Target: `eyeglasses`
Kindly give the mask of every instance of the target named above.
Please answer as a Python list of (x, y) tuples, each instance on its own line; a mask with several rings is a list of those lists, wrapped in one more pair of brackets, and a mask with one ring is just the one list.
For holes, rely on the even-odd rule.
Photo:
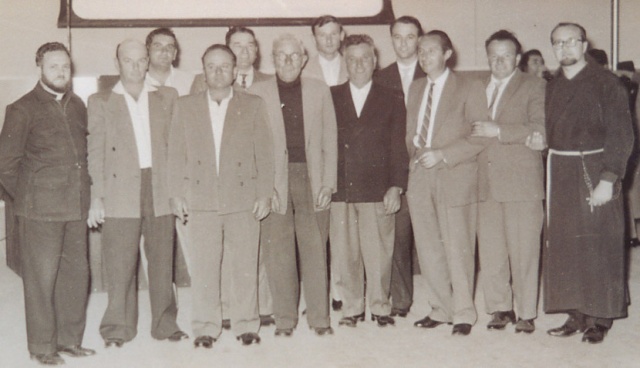
[(570, 38), (566, 40), (554, 40), (552, 43), (552, 47), (556, 49), (560, 49), (566, 46), (569, 47), (574, 47), (579, 44), (577, 43), (582, 43), (583, 41), (582, 39), (578, 38), (579, 39), (574, 38)]
[(288, 59), (292, 62), (297, 62), (301, 60), (302, 58), (302, 54), (298, 53), (287, 54), (283, 52), (279, 52), (274, 54), (275, 59), (281, 62), (286, 63)]

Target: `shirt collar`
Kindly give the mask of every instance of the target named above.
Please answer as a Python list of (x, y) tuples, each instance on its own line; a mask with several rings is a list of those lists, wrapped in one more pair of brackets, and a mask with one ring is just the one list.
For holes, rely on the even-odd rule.
[(432, 84), (439, 85), (443, 85), (447, 78), (450, 72), (449, 68), (446, 68), (444, 72), (438, 77), (434, 80), (430, 80), (432, 79), (429, 77), (428, 78), (428, 82)]
[(234, 90), (235, 89), (231, 88), (230, 89), (229, 95), (221, 100), (219, 105), (211, 98), (210, 92), (207, 88), (207, 100), (210, 105), (213, 104), (217, 105), (215, 106), (222, 106), (227, 104), (234, 95)]
[(407, 65), (397, 62), (398, 68), (401, 73), (404, 71), (411, 70), (415, 71), (415, 70), (418, 60), (416, 59), (411, 63)]
[[(130, 95), (125, 89), (123, 85), (121, 80), (119, 80), (117, 84), (113, 87), (112, 92), (118, 94), (123, 95), (127, 94)], [(141, 94), (143, 93), (147, 93), (157, 91), (157, 87), (156, 87), (152, 85), (147, 82), (145, 82), (142, 89)]]
[(500, 85), (501, 87), (506, 86), (516, 73), (517, 71), (517, 69), (515, 69), (509, 76), (500, 80), (496, 78), (495, 77), (492, 73), (491, 78), (491, 84), (496, 85), (494, 84), (500, 83)]
[[(154, 86), (162, 86), (163, 84), (149, 74), (148, 70), (145, 77), (145, 80), (149, 85)], [(173, 66), (170, 66), (170, 73), (164, 85), (167, 86), (173, 87), (173, 78), (175, 73), (174, 72), (175, 70)]]
[(349, 81), (350, 90), (353, 96), (355, 94), (364, 95), (368, 94), (371, 88), (372, 84), (372, 80), (371, 79), (368, 83), (361, 88), (359, 88), (354, 85), (350, 82)]
[(44, 90), (45, 91), (49, 94), (57, 101), (61, 101), (63, 98), (65, 94), (66, 93), (60, 93), (53, 90), (49, 87), (45, 85), (42, 81), (39, 81), (39, 83)]
[(340, 64), (341, 56), (339, 53), (334, 59), (330, 60), (329, 60), (325, 58), (320, 54), (318, 54), (319, 59), (319, 63), (322, 65), (333, 66), (337, 64), (339, 65)]

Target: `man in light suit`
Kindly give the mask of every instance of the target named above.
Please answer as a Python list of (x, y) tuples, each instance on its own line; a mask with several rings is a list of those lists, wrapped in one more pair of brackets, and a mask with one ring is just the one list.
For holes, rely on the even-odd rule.
[(188, 337), (176, 324), (177, 309), (172, 281), (173, 260), (174, 220), (169, 207), (167, 160), (167, 149), (169, 129), (177, 96), (175, 88), (153, 87), (144, 82), (149, 59), (145, 45), (136, 40), (127, 40), (118, 45), (116, 52), (116, 64), (121, 78), (112, 91), (98, 93), (90, 97), (88, 105), (88, 163), (92, 184), (88, 223), (90, 227), (102, 226), (102, 238), (103, 262), (106, 270), (109, 302), (101, 323), (100, 332), (107, 347), (114, 345), (118, 347), (134, 338), (137, 333), (137, 291), (136, 274), (140, 237), (144, 236), (144, 246), (148, 261), (149, 292), (151, 304), (151, 334), (154, 338), (178, 341)]
[(487, 146), (478, 157), (479, 173), (478, 244), (484, 296), (487, 312), (493, 314), (487, 328), (501, 330), (510, 322), (516, 323), (513, 307), (513, 298), (517, 309), (518, 320), (515, 331), (529, 333), (535, 330), (534, 319), (537, 315), (537, 307), (540, 252), (540, 236), (543, 224), (544, 175), (541, 152), (529, 149), (525, 144), (527, 137), (535, 132), (544, 134), (545, 115), (544, 110), (545, 80), (523, 73), (517, 68), (522, 51), (520, 43), (513, 34), (505, 30), (500, 30), (489, 37), (485, 43), (491, 74), (485, 84), (488, 110), (488, 118), (474, 123), (472, 136), (484, 137)]
[(348, 77), (346, 65), (340, 51), (341, 44), (345, 36), (342, 25), (336, 17), (329, 15), (325, 15), (316, 19), (311, 27), (318, 54), (308, 60), (302, 72), (302, 76), (308, 78), (315, 78), (323, 81), (329, 86), (333, 86), (345, 83)]
[[(397, 60), (385, 68), (374, 73), (374, 80), (379, 83), (402, 93), (406, 104), (410, 85), (413, 81), (426, 75), (418, 64), (418, 56), (417, 51), (419, 38), (424, 33), (420, 23), (416, 18), (409, 16), (402, 16), (391, 23), (390, 30), (393, 46)], [(392, 316), (406, 317), (413, 302), (413, 258), (414, 248), (411, 221), (406, 196), (403, 195), (400, 209), (396, 214), (395, 235), (391, 282)]]
[(171, 207), (174, 214), (182, 221), (186, 221), (192, 256), (192, 293), (193, 297), (192, 328), (196, 336), (195, 345), (210, 348), (222, 331), (222, 310), (220, 294), (223, 257), (227, 260), (230, 286), (229, 298), (231, 325), (239, 341), (246, 345), (261, 342), (257, 333), (260, 326), (258, 311), (258, 260), (260, 221), (269, 215), (273, 190), (274, 171), (272, 141), (265, 104), (261, 98), (231, 88), (236, 74), (235, 56), (229, 48), (219, 43), (209, 47), (203, 55), (202, 62), (209, 90), (194, 95), (184, 96), (178, 101), (178, 111), (172, 126), (169, 147)]
[[(236, 57), (236, 67), (238, 71), (233, 85), (235, 89), (246, 90), (255, 83), (269, 79), (273, 76), (260, 72), (255, 66), (259, 51), (258, 44), (253, 31), (249, 28), (241, 26), (234, 26), (229, 29), (225, 36), (225, 43), (233, 52)], [(259, 259), (259, 305), (261, 324), (263, 326), (268, 326), (275, 323), (273, 316), (273, 301), (266, 270), (264, 263), (263, 249), (261, 247)], [(226, 329), (230, 328), (229, 313), (229, 302), (227, 296), (229, 292), (229, 283), (226, 276), (223, 276), (222, 298), (223, 312), (223, 327)], [(205, 77), (205, 73), (197, 74), (191, 89), (191, 94), (196, 94), (208, 90), (208, 86)], [(227, 264), (225, 261), (223, 268), (227, 269)], [(227, 276), (227, 271), (222, 273)]]
[(410, 169), (407, 196), (416, 242), (416, 246), (422, 274), (426, 281), (428, 301), (431, 307), (431, 314), (413, 324), (418, 327), (432, 328), (444, 323), (454, 323), (453, 335), (468, 335), (477, 317), (473, 300), (477, 198), (477, 166), (476, 157), (482, 148), (482, 144), (473, 144), (468, 139), (472, 127), (471, 123), (487, 116), (484, 96), (475, 96), (471, 91), (483, 87), (467, 81), (450, 70), (446, 64), (453, 54), (453, 46), (447, 34), (435, 29), (421, 37), (419, 44), (419, 63), (428, 76), (414, 82), (411, 86), (408, 99), (406, 141), (410, 159)]
[(389, 294), (394, 237), (395, 214), (400, 206), (400, 197), (406, 186), (408, 153), (403, 145), (406, 114), (402, 94), (371, 81), (376, 62), (374, 42), (368, 35), (350, 35), (345, 40), (345, 57), (349, 74), (349, 82), (331, 88), (338, 127), (338, 183), (337, 190), (332, 199), (330, 234), (333, 255), (339, 278), (339, 284), (343, 299), (343, 317), (338, 324), (353, 327), (365, 317), (365, 274), (366, 278), (366, 300), (369, 305), (372, 319), (380, 327), (396, 324), (390, 315), (391, 309)]
[(300, 40), (288, 33), (275, 38), (273, 45), (273, 54), (276, 76), (268, 80), (254, 84), (249, 90), (264, 99), (268, 107), (270, 123), (274, 141), (275, 163), (275, 183), (272, 201), (272, 214), (262, 223), (261, 246), (267, 268), (268, 279), (273, 293), (276, 336), (290, 336), (298, 321), (299, 282), (296, 261), (296, 238), (307, 310), (308, 325), (320, 336), (331, 332), (328, 299), (328, 278), (326, 245), (329, 228), (329, 207), (332, 193), (336, 190), (337, 143), (335, 113), (329, 88), (321, 81), (300, 77), (301, 68), (306, 60), (305, 50)]
[[(238, 73), (235, 80), (235, 86), (246, 90), (254, 83), (268, 79), (271, 75), (260, 72), (255, 66), (259, 53), (259, 47), (253, 30), (243, 26), (234, 26), (229, 29), (225, 36), (225, 43), (234, 53), (237, 59), (237, 65)], [(207, 90), (208, 86), (204, 74), (198, 74), (195, 78), (191, 87), (191, 94), (195, 94)]]

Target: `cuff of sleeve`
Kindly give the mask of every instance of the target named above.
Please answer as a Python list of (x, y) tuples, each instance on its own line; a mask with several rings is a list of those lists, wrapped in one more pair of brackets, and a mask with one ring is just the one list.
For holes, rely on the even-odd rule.
[(615, 173), (608, 171), (603, 171), (600, 176), (600, 180), (608, 181), (609, 182), (613, 183), (618, 179), (618, 175), (615, 174)]

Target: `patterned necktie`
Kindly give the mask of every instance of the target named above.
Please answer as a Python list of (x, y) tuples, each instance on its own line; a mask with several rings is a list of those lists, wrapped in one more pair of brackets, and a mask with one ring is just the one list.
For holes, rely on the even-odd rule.
[(490, 120), (492, 120), (494, 115), (493, 112), (495, 103), (497, 98), (501, 83), (500, 81), (496, 81), (494, 84), (494, 88), (492, 94), (489, 104), (488, 109), (488, 115)]
[(247, 88), (247, 84), (246, 80), (247, 74), (240, 74), (242, 78), (241, 85), (242, 88), (245, 89)]
[(418, 142), (420, 147), (422, 148), (426, 147), (428, 134), (430, 123), (431, 112), (432, 106), (432, 99), (433, 95), (434, 83), (431, 83), (428, 93), (427, 104), (425, 110), (422, 127), (420, 131), (419, 138)]

